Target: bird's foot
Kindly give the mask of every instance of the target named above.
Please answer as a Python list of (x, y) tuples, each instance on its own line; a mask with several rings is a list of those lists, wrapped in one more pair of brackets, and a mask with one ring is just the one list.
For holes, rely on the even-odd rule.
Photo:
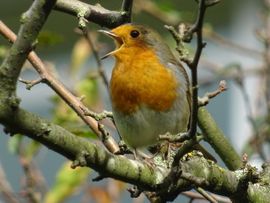
[(152, 168), (156, 167), (156, 165), (154, 159), (156, 155), (157, 154), (151, 155), (149, 155), (143, 152), (136, 149), (135, 148), (133, 155), (134, 155), (134, 159), (140, 161), (141, 161), (146, 164), (150, 167)]

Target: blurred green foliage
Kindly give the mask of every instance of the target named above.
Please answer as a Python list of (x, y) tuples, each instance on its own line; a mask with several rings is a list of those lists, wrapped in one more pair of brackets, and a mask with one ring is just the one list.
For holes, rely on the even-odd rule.
[(48, 31), (44, 30), (46, 31), (41, 31), (39, 34), (38, 38), (38, 42), (39, 46), (51, 46), (56, 45), (63, 42), (64, 38), (63, 35), (58, 34), (58, 33), (47, 30)]
[(56, 180), (55, 183), (50, 189), (46, 195), (44, 201), (42, 202), (47, 203), (60, 203), (62, 202), (73, 194), (79, 188), (87, 181), (87, 177), (89, 177), (91, 171), (89, 168), (85, 167), (81, 168), (82, 167), (78, 167), (75, 169), (71, 169), (70, 167), (71, 163), (69, 162), (65, 162), (59, 170), (56, 176)]

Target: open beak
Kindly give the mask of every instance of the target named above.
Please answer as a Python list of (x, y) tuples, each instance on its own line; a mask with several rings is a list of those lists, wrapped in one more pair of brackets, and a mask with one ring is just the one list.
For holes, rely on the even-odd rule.
[(123, 42), (122, 38), (113, 33), (113, 32), (105, 30), (98, 30), (98, 32), (102, 33), (112, 38), (116, 41), (118, 48), (115, 50), (111, 52), (110, 52), (102, 57), (100, 58), (103, 59), (104, 59), (113, 54), (118, 50), (123, 43)]

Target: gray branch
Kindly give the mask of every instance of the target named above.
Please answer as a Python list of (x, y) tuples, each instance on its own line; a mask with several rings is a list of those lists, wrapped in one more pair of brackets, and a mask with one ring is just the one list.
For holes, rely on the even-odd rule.
[(129, 11), (131, 11), (131, 9), (126, 11), (114, 11), (108, 10), (99, 5), (94, 6), (77, 0), (57, 0), (55, 7), (56, 10), (64, 12), (73, 15), (77, 17), (82, 17), (90, 21), (100, 25), (104, 27), (113, 28), (130, 21), (130, 15)]
[[(35, 0), (31, 7), (22, 17), (22, 25), (19, 31), (18, 38), (12, 46), (9, 53), (0, 67), (0, 123), (4, 125), (6, 129), (11, 135), (17, 133), (23, 134), (41, 143), (45, 146), (73, 161), (72, 167), (81, 166), (86, 166), (92, 168), (100, 173), (101, 177), (110, 177), (136, 185), (139, 189), (153, 192), (161, 202), (172, 200), (181, 192), (197, 186), (216, 193), (228, 196), (236, 202), (266, 202), (270, 199), (269, 190), (270, 179), (269, 165), (264, 165), (262, 173), (247, 165), (237, 171), (231, 171), (221, 167), (211, 161), (207, 160), (195, 151), (185, 155), (179, 160), (179, 164), (175, 164), (173, 168), (151, 167), (138, 161), (130, 160), (123, 156), (117, 156), (112, 154), (96, 144), (91, 143), (87, 140), (76, 136), (63, 128), (24, 110), (19, 107), (19, 100), (16, 96), (16, 85), (21, 68), (23, 64), (35, 43), (36, 38), (55, 3), (55, 0)], [(107, 27), (113, 26), (125, 19), (121, 13), (109, 12), (109, 15), (104, 15), (107, 11), (99, 7), (89, 7), (89, 10), (80, 10), (80, 5), (86, 5), (73, 1), (68, 1), (58, 0), (56, 8), (63, 11), (82, 17), (89, 18), (90, 20)], [(76, 2), (76, 6), (72, 4)]]

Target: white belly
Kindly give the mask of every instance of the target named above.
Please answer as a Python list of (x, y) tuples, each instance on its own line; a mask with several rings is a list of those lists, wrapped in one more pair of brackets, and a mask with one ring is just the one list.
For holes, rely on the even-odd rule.
[(178, 98), (171, 109), (171, 110), (164, 112), (158, 112), (150, 109), (145, 106), (140, 107), (140, 110), (130, 115), (124, 115), (118, 112), (113, 112), (114, 114), (115, 122), (121, 136), (125, 142), (129, 147), (135, 148), (139, 148), (148, 146), (158, 143), (158, 135), (164, 134), (168, 132), (172, 134), (177, 134), (177, 133), (186, 131), (188, 123), (189, 117), (189, 106), (186, 98)]

